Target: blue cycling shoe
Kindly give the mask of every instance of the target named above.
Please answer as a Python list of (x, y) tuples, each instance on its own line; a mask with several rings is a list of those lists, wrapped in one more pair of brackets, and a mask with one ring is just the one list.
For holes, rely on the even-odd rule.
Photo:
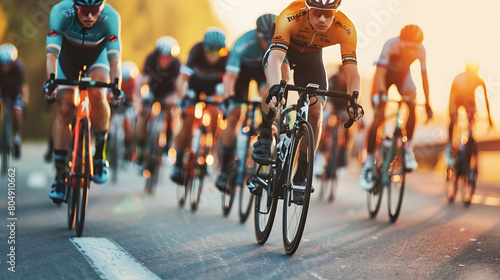
[(65, 191), (66, 185), (64, 180), (55, 180), (52, 186), (51, 190), (49, 194), (49, 198), (55, 203), (61, 203), (65, 201)]
[(109, 164), (107, 160), (101, 159), (95, 159), (94, 162), (94, 174), (92, 179), (95, 183), (100, 184), (102, 184), (108, 181), (108, 168)]

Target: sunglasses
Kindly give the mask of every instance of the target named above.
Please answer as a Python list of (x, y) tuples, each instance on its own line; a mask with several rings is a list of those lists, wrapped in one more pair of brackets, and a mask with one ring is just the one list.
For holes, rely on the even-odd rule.
[(78, 13), (79, 13), (86, 16), (90, 13), (90, 14), (95, 15), (99, 14), (101, 10), (101, 6), (79, 6), (78, 9)]
[(214, 56), (224, 57), (228, 55), (228, 50), (226, 48), (222, 48), (219, 50), (213, 50), (205, 49), (206, 52)]
[(329, 18), (334, 16), (336, 12), (336, 10), (326, 10), (314, 8), (310, 8), (309, 10), (312, 15), (318, 18), (319, 18), (322, 16), (326, 17), (324, 18)]

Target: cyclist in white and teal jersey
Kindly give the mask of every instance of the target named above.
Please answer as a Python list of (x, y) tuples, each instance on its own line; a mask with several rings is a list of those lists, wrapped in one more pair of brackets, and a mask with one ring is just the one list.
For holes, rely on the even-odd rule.
[(226, 74), (223, 80), (225, 98), (232, 97), (233, 101), (231, 105), (228, 109), (229, 115), (227, 121), (227, 127), (222, 133), (221, 137), (222, 145), (222, 157), (221, 172), (216, 181), (215, 185), (219, 190), (224, 191), (226, 187), (228, 178), (228, 168), (230, 160), (234, 157), (235, 146), (238, 133), (238, 129), (241, 125), (241, 102), (248, 100), (249, 82), (254, 79), (258, 84), (260, 96), (265, 96), (267, 92), (266, 78), (262, 66), (262, 61), (268, 42), (273, 36), (272, 28), (276, 15), (270, 14), (264, 14), (257, 19), (256, 24), (257, 28), (247, 32), (239, 38), (235, 42), (226, 66)]
[[(95, 81), (112, 82), (116, 77), (121, 78), (121, 64), (120, 15), (104, 0), (64, 0), (53, 7), (50, 14), (49, 31), (46, 41), (46, 62), (47, 76), (54, 72), (57, 79), (68, 79), (77, 80), (80, 71), (86, 64), (90, 78)], [(56, 92), (51, 93), (52, 98), (56, 98), (57, 113), (52, 130), (52, 136), (54, 144), (54, 157), (56, 168), (56, 177), (49, 196), (54, 202), (61, 202), (64, 198), (65, 161), (68, 147), (71, 138), (69, 126), (73, 117), (75, 107), (74, 103), (73, 88), (60, 86)], [(96, 147), (94, 158), (94, 172), (93, 181), (100, 184), (106, 182), (108, 178), (108, 164), (105, 158), (105, 146), (109, 124), (110, 110), (107, 98), (112, 98), (112, 94), (109, 90), (107, 97), (104, 89), (90, 88), (89, 93), (91, 108), (90, 116), (95, 135)]]

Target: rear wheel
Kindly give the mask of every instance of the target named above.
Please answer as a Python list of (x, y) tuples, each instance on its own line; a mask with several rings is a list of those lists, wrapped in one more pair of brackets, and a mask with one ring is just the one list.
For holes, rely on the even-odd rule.
[(286, 181), (291, 183), (286, 188), (284, 196), (283, 209), (283, 239), (285, 251), (289, 255), (293, 255), (298, 247), (305, 227), (312, 188), (314, 155), (314, 138), (311, 126), (306, 121), (299, 124), (299, 129), (296, 133), (292, 149), (293, 152), (292, 157), (288, 180)]
[(388, 201), (388, 207), (390, 220), (393, 224), (396, 221), (400, 213), (405, 186), (405, 142), (403, 142), (403, 138), (401, 130), (397, 129), (393, 137), (392, 143), (393, 147), (392, 161), (390, 164), (388, 175), (389, 176)]
[[(206, 162), (201, 163), (199, 160), (200, 156), (204, 153), (197, 152), (195, 156), (194, 165), (194, 172), (190, 186), (189, 190), (190, 192), (190, 199), (191, 209), (193, 212), (198, 210), (198, 208), (203, 188), (204, 178), (206, 174), (207, 170), (207, 166)], [(203, 155), (203, 159), (207, 158)]]
[(451, 205), (454, 201), (456, 196), (457, 190), (457, 173), (454, 167), (452, 166), (448, 166), (446, 171), (445, 178), (445, 197)]

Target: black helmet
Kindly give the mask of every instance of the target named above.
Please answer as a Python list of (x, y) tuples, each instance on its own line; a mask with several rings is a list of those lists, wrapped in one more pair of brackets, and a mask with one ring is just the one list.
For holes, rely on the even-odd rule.
[(307, 7), (310, 8), (314, 8), (328, 10), (333, 10), (338, 8), (338, 6), (340, 6), (342, 0), (306, 0), (305, 2)]

